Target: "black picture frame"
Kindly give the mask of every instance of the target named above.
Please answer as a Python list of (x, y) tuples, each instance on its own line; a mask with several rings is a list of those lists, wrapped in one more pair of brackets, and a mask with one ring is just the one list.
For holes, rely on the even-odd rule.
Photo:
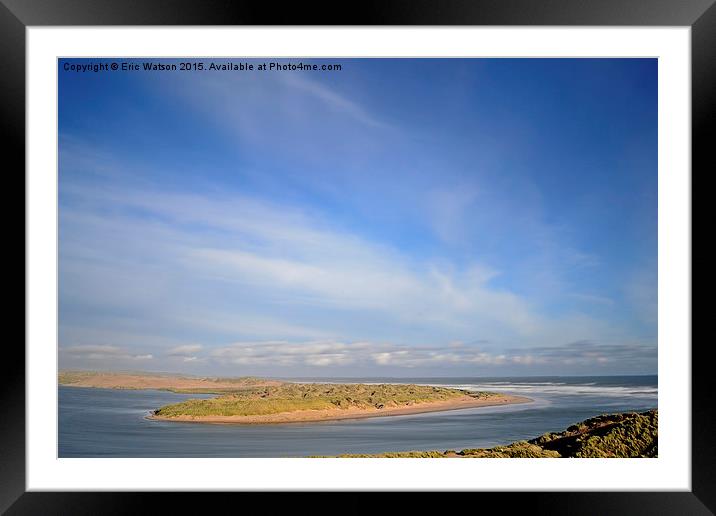
[[(708, 135), (714, 133), (716, 118), (716, 0), (602, 0), (594, 3), (575, 0), (373, 0), (348, 4), (336, 2), (289, 3), (280, 7), (270, 2), (211, 0), (145, 0), (141, 2), (123, 0), (0, 0), (0, 84), (4, 151), (5, 177), (19, 180), (25, 165), (25, 29), (32, 26), (135, 25), (400, 25), (685, 26), (691, 27), (692, 119), (692, 170), (711, 171), (715, 169)], [(716, 441), (714, 389), (710, 381), (712, 365), (707, 358), (709, 346), (705, 341), (692, 346), (692, 490), (688, 492), (497, 493), (450, 494), (454, 503), (465, 502), (465, 496), (479, 496), (482, 503), (496, 502), (513, 510), (521, 506), (536, 514), (713, 514), (716, 509)], [(8, 339), (4, 347), (0, 426), (0, 510), (12, 514), (116, 514), (149, 512), (154, 507), (177, 501), (185, 511), (196, 503), (207, 504), (188, 493), (95, 493), (25, 492), (25, 354), (19, 340)], [(365, 513), (374, 507), (374, 501), (357, 493), (347, 493), (343, 512)], [(219, 507), (235, 496), (270, 498), (274, 504), (284, 498), (276, 493), (213, 494), (212, 505)], [(401, 512), (420, 508), (423, 503), (421, 494), (401, 500)], [(292, 494), (292, 505), (298, 502), (310, 494)], [(322, 512), (319, 504), (311, 503), (312, 512)], [(10, 197), (15, 190), (7, 189)]]

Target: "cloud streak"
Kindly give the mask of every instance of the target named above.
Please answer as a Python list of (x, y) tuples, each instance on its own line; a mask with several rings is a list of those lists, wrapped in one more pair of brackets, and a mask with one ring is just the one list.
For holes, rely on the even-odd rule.
[[(87, 191), (76, 189), (68, 191), (98, 205), (96, 209), (111, 204), (126, 211), (141, 209), (141, 215), (107, 217), (70, 211), (63, 213), (63, 219), (81, 235), (111, 235), (112, 253), (103, 248), (101, 257), (71, 239), (63, 244), (63, 253), (92, 260), (90, 267), (102, 267), (97, 273), (118, 282), (116, 292), (128, 302), (143, 296), (144, 280), (131, 281), (151, 271), (153, 262), (182, 267), (187, 282), (211, 282), (230, 292), (250, 292), (252, 300), (263, 298), (276, 300), (294, 307), (310, 307), (317, 310), (379, 313), (388, 325), (415, 324), (435, 335), (447, 331), (454, 339), (477, 333), (494, 339), (496, 333), (538, 344), (559, 335), (563, 338), (579, 339), (592, 336), (595, 331), (607, 332), (605, 325), (588, 317), (575, 315), (554, 319), (540, 314), (528, 300), (505, 289), (491, 286), (491, 281), (501, 273), (485, 264), (472, 262), (462, 269), (407, 257), (389, 245), (379, 244), (337, 228), (315, 215), (239, 196), (210, 199), (197, 195), (163, 193), (158, 191), (108, 190), (89, 199)], [(326, 329), (305, 327), (297, 317), (289, 316), (279, 323), (265, 318), (267, 330), (277, 332), (283, 327), (296, 329), (292, 337), (309, 337), (307, 333), (327, 333)], [(151, 303), (171, 302), (172, 295), (161, 290), (171, 279), (162, 279), (161, 272), (145, 281), (152, 286)], [(204, 308), (206, 319), (196, 323), (204, 326), (223, 317), (229, 323), (242, 319), (246, 310), (252, 311), (243, 300), (235, 318)], [(263, 334), (258, 316), (245, 322)], [(192, 231), (199, 223), (205, 233), (199, 240)], [(350, 337), (351, 330), (341, 329), (337, 336)], [(92, 281), (90, 286), (100, 285), (103, 292), (108, 283)], [(139, 270), (127, 275), (133, 263)], [(84, 291), (77, 295), (101, 295)], [(158, 222), (147, 223), (146, 216)], [(144, 242), (152, 242), (151, 248), (146, 248)], [(98, 242), (110, 238), (98, 236)], [(183, 310), (174, 306), (175, 313)]]
[(291, 342), (282, 341), (255, 341), (251, 342), (238, 342), (208, 351), (207, 358), (219, 365), (255, 366), (274, 366), (287, 369), (304, 366), (317, 367), (362, 367), (378, 371), (387, 368), (423, 369), (452, 367), (501, 370), (507, 368), (517, 369), (535, 367), (577, 367), (602, 369), (616, 365), (626, 366), (656, 361), (656, 353), (652, 347), (636, 343), (623, 345), (597, 343), (590, 341), (579, 341), (560, 346), (548, 346), (529, 348), (509, 348), (496, 351), (461, 343), (453, 343), (449, 346), (399, 345), (388, 343), (321, 341)]

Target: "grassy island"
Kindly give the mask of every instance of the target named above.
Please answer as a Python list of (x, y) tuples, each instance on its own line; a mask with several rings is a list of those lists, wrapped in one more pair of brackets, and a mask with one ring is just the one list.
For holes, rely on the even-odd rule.
[(59, 384), (64, 386), (118, 389), (156, 389), (189, 394), (218, 394), (214, 399), (191, 399), (154, 410), (150, 419), (180, 422), (258, 424), (320, 421), (419, 413), (515, 403), (530, 402), (528, 398), (488, 392), (471, 392), (463, 390), (422, 385), (388, 384), (359, 384), (297, 383), (253, 377), (223, 378), (186, 376), (156, 373), (61, 371), (58, 377)]
[(210, 399), (194, 399), (158, 408), (151, 417), (155, 419), (182, 421), (216, 423), (275, 423), (315, 421), (406, 414), (531, 401), (526, 398), (486, 392), (472, 392), (456, 389), (419, 385), (387, 384), (374, 385), (366, 384), (303, 384), (285, 383), (277, 386), (267, 386), (224, 395)]

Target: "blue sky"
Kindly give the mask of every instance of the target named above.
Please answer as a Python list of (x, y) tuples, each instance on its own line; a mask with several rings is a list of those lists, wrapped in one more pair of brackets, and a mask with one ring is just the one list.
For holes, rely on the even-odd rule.
[(61, 59), (59, 71), (60, 367), (268, 376), (650, 374), (657, 372), (657, 62), (650, 59), (333, 59), (302, 62), (341, 63), (342, 71), (164, 72), (64, 72), (63, 64), (89, 61)]

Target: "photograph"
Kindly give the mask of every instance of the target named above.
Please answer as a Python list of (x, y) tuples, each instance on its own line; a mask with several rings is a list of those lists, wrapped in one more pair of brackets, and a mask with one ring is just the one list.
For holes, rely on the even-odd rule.
[(183, 512), (266, 499), (275, 512), (309, 498), (312, 513), (389, 511), (393, 492), (399, 513), (424, 509), (424, 496), (485, 501), (536, 515), (716, 515), (714, 424), (716, 420), (709, 347), (693, 334), (693, 177), (714, 169), (716, 0), (509, 1), (471, 0), (365, 2), (348, 11), (330, 3), (275, 4), (217, 0), (132, 3), (113, 0), (0, 0), (0, 82), (6, 175), (23, 191), (24, 345), (7, 339), (0, 430), (0, 514), (117, 515), (167, 511), (167, 498), (179, 500)]
[(652, 57), (333, 57), (194, 57), (59, 57), (57, 61), (57, 349), (57, 458), (336, 458), (409, 458), (658, 459), (659, 59)]

